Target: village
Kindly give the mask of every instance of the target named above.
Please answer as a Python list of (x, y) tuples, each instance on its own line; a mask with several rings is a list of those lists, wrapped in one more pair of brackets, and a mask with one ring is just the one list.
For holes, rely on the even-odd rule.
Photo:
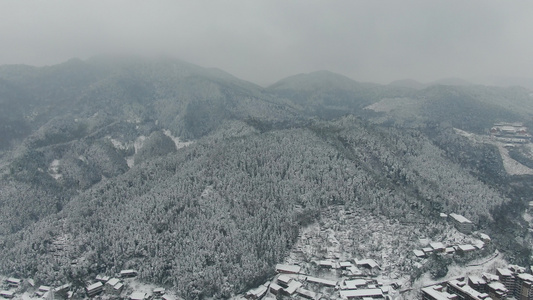
[[(485, 258), (492, 241), (489, 236), (475, 230), (474, 224), (463, 216), (453, 213), (440, 215), (441, 220), (435, 224), (427, 224), (426, 229), (433, 233), (432, 228), (448, 228), (442, 233), (423, 238), (423, 231), (412, 224), (403, 224), (356, 210), (350, 210), (340, 207), (332, 207), (323, 213), (321, 221), (302, 230), (297, 242), (283, 263), (276, 265), (276, 275), (263, 284), (233, 299), (263, 300), (282, 299), (310, 299), (315, 300), (338, 299), (417, 299), (512, 299), (512, 295), (532, 294), (533, 275), (528, 274), (526, 269), (516, 266), (501, 268), (495, 274), (481, 273), (477, 276), (459, 276), (446, 281), (417, 287), (412, 284), (408, 275), (421, 268), (433, 256), (451, 257), (469, 255), (478, 251)], [(70, 283), (55, 287), (36, 285), (32, 279), (4, 278), (0, 297), (8, 299), (81, 299), (85, 298), (143, 300), (176, 300), (181, 299), (162, 287), (142, 285), (136, 280), (137, 272), (131, 269), (122, 271), (114, 276), (99, 275), (85, 283), (84, 289), (75, 289)], [(495, 251), (487, 260), (497, 257), (499, 253)]]
[(533, 299), (533, 277), (531, 270), (515, 265), (511, 265), (506, 268), (497, 268), (495, 274), (489, 273), (483, 273), (479, 275), (475, 275), (460, 277), (437, 284), (426, 287), (421, 289), (420, 299), (425, 300), (454, 300), (465, 299), (470, 300), (489, 299), (498, 300), (509, 299), (526, 300)]
[[(510, 299), (519, 283), (511, 285), (505, 290), (499, 283), (501, 279), (481, 273), (477, 276), (456, 276), (449, 280), (436, 284), (430, 283), (419, 287), (413, 285), (406, 275), (423, 266), (430, 256), (437, 256), (453, 258), (479, 254), (484, 260), (480, 265), (491, 261), (499, 256), (499, 252), (491, 247), (491, 240), (488, 235), (475, 230), (474, 224), (462, 215), (452, 213), (448, 214), (441, 213), (441, 226), (451, 227), (447, 232), (427, 238), (420, 238), (421, 232), (414, 226), (392, 222), (388, 223), (382, 218), (337, 208), (327, 211), (321, 224), (304, 231), (285, 263), (276, 266), (277, 276), (235, 299), (260, 299), (268, 300), (277, 299), (311, 299), (315, 300), (338, 299)], [(520, 277), (533, 276), (525, 273), (526, 269), (510, 265), (506, 274), (520, 272)], [(467, 287), (476, 282), (476, 294)], [(361, 236), (360, 242), (354, 241), (354, 235)], [(401, 234), (408, 239), (394, 239)], [(348, 224), (364, 224), (355, 228)], [(500, 298), (487, 298), (498, 294)], [(467, 294), (477, 295), (469, 298)]]
[(135, 280), (137, 273), (135, 270), (130, 269), (128, 270), (123, 270), (115, 277), (99, 275), (92, 280), (86, 283), (85, 289), (75, 289), (70, 282), (57, 287), (42, 285), (37, 285), (33, 279), (21, 279), (12, 277), (3, 279), (3, 285), (1, 286), (0, 297), (7, 299), (40, 299), (44, 300), (65, 299), (82, 299), (86, 298), (105, 299), (151, 300), (179, 300), (180, 298), (173, 295), (164, 288), (141, 284)]
[[(324, 211), (320, 221), (303, 228), (296, 243), (284, 261), (276, 266), (276, 275), (261, 285), (233, 298), (250, 300), (297, 299), (327, 300), (332, 299), (493, 299), (533, 299), (533, 275), (529, 274), (531, 270), (515, 266), (500, 267), (494, 275), (487, 272), (458, 276), (436, 283), (415, 285), (410, 277), (419, 270), (423, 270), (428, 261), (437, 257), (452, 259), (478, 256), (488, 262), (500, 255), (494, 248), (488, 235), (476, 230), (475, 224), (462, 215), (441, 213), (439, 220), (425, 225), (404, 223), (367, 213), (358, 209), (348, 209), (342, 206), (333, 206)], [(162, 287), (139, 284), (136, 270), (121, 270), (113, 276), (99, 275), (85, 283), (83, 288), (75, 288), (69, 283), (55, 287), (44, 285), (36, 285), (32, 279), (4, 278), (0, 293), (0, 297), (8, 299), (82, 299), (173, 300), (182, 299)], [(516, 295), (532, 295), (524, 298)]]

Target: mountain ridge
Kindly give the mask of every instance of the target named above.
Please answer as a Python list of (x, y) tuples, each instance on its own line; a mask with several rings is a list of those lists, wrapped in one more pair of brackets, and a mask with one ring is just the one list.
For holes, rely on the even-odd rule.
[[(81, 282), (98, 273), (115, 273), (122, 268), (137, 268), (141, 279), (179, 288), (180, 295), (187, 298), (226, 298), (262, 283), (273, 274), (273, 266), (287, 254), (303, 226), (319, 220), (321, 210), (331, 205), (351, 206), (400, 222), (439, 222), (440, 212), (464, 214), (481, 228), (500, 237), (494, 242), (518, 261), (528, 261), (530, 249), (511, 235), (522, 234), (519, 216), (527, 201), (527, 178), (507, 175), (496, 146), (475, 143), (455, 133), (454, 128), (483, 132), (496, 121), (526, 121), (532, 112), (525, 89), (472, 86), (461, 87), (438, 85), (421, 90), (355, 82), (345, 76), (324, 71), (295, 75), (265, 89), (224, 72), (170, 60), (139, 60), (132, 56), (113, 64), (108, 56), (86, 60), (73, 60), (57, 66), (38, 68), (0, 67), (0, 104), (11, 109), (14, 123), (5, 125), (0, 132), (9, 145), (1, 149), (0, 213), (0, 245), (5, 254), (0, 259), (0, 272), (32, 277), (41, 282)], [(61, 237), (70, 241), (54, 261), (53, 243)], [(367, 107), (389, 101), (396, 105), (393, 109), (372, 110)], [(7, 125), (26, 128), (24, 132), (16, 133)], [(507, 232), (499, 232), (499, 223), (506, 223)], [(431, 234), (421, 227), (421, 234)], [(411, 115), (401, 114), (410, 109)]]

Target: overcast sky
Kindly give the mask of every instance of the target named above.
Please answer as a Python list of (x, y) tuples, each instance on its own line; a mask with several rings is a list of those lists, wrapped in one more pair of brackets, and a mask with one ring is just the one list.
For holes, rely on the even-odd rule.
[(243, 79), (266, 85), (290, 75), (324, 69), (343, 74), (356, 80), (386, 83), (397, 79), (412, 78), (422, 82), (449, 77), (457, 77), (473, 80), (489, 76), (533, 77), (533, 1), (451, 0), (436, 1), (422, 0), (314, 1), (310, 0), (292, 1), (262, 1), (242, 0), (206, 1), (202, 0), (188, 1), (165, 0), (155, 1), (134, 0), (98, 1), (48, 0), (44, 1), (2, 0), (0, 4), (0, 64), (51, 65), (76, 57), (84, 59), (98, 54), (128, 52), (144, 55), (170, 55), (206, 67), (217, 67)]

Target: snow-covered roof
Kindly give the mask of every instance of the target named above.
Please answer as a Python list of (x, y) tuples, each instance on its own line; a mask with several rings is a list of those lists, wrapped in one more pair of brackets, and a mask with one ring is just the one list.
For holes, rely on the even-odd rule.
[(383, 296), (381, 289), (368, 289), (348, 290), (341, 290), (340, 293), (341, 297), (346, 298), (366, 297), (370, 297)]
[(289, 284), (285, 291), (286, 292), (290, 295), (294, 294), (296, 290), (302, 286), (302, 283), (298, 282), (300, 281), (292, 280)]
[(378, 267), (379, 269), (379, 266), (376, 261), (375, 261), (372, 259), (363, 259), (361, 260), (357, 260), (355, 261), (357, 265), (367, 265), (371, 267), (372, 268)]
[(479, 237), (484, 240), (489, 241), (492, 239), (486, 234), (484, 233), (479, 233)]
[(52, 288), (49, 286), (42, 285), (37, 289), (42, 292), (46, 292), (50, 290)]
[(19, 284), (23, 281), (20, 279), (11, 277), (6, 280), (9, 283)]
[(442, 292), (434, 289), (434, 286), (430, 287), (427, 287), (422, 289), (423, 293), (424, 292), (436, 300), (447, 300), (454, 299), (455, 295), (452, 295), (446, 292)]
[(301, 267), (297, 265), (279, 264), (277, 264), (276, 267), (276, 271), (279, 273), (296, 273), (294, 274), (300, 273)]
[(494, 281), (490, 283), (489, 282), (488, 286), (493, 289), (498, 291), (507, 292), (508, 292), (508, 290), (503, 283), (502, 283), (498, 281)]
[(1, 292), (0, 290), (0, 295), (11, 297), (13, 297), (14, 293), (15, 292), (11, 291), (2, 290)]
[(423, 257), (427, 255), (422, 251), (420, 250), (415, 250), (417, 249), (413, 250), (413, 252), (415, 255), (415, 256), (419, 257)]
[(472, 222), (463, 216), (458, 214), (452, 213), (451, 213), (448, 215), (457, 221), (457, 222), (462, 223), (472, 223)]
[(341, 268), (345, 268), (349, 267), (353, 265), (352, 263), (348, 261), (343, 261), (345, 262), (340, 262), (339, 264)]
[(482, 241), (478, 240), (479, 241), (476, 241), (474, 246), (479, 249), (482, 249), (485, 245), (486, 244)]
[(162, 296), (162, 299), (165, 300), (175, 300), (175, 297), (171, 295), (167, 294), (166, 294)]
[(345, 281), (345, 285), (344, 285), (343, 289), (357, 289), (358, 287), (365, 286), (367, 283), (368, 282), (364, 279), (357, 279), (353, 280), (349, 280)]
[(134, 300), (144, 300), (146, 297), (146, 293), (142, 292), (134, 292), (130, 295), (129, 299)]
[(497, 271), (503, 276), (511, 276), (513, 275), (511, 271), (508, 269), (502, 268), (498, 268)]
[(524, 273), (526, 271), (525, 268), (517, 265), (510, 265), (508, 266), (509, 270), (513, 271), (517, 273)]
[(310, 276), (306, 276), (306, 281), (319, 284), (323, 284), (323, 285), (335, 287), (337, 285), (337, 281), (330, 280), (314, 277)]
[(521, 273), (516, 276), (522, 280), (526, 281), (533, 282), (533, 275), (526, 273)]
[(270, 289), (275, 292), (277, 292), (282, 289), (282, 287), (276, 283), (271, 283), (270, 285)]
[(459, 250), (466, 252), (471, 251), (473, 251), (477, 249), (473, 246), (469, 244), (465, 244), (467, 245), (458, 245)]
[(65, 291), (71, 287), (71, 284), (69, 283), (65, 283), (67, 284), (64, 284), (60, 286), (53, 289), (54, 293), (59, 293), (63, 291)]
[(448, 282), (448, 284), (459, 290), (460, 290), (471, 297), (475, 299), (484, 299), (488, 297), (488, 294), (479, 292), (467, 285), (463, 282), (456, 280), (452, 280)]
[(106, 282), (108, 284), (112, 286), (114, 286), (118, 283), (119, 283), (120, 280), (116, 278), (112, 278)]
[(251, 295), (255, 297), (259, 298), (266, 294), (268, 288), (263, 285), (260, 286), (247, 292), (248, 295)]
[(445, 245), (441, 242), (432, 242), (431, 244), (430, 242), (430, 247), (434, 249), (435, 250), (441, 250), (445, 249)]
[(497, 275), (489, 273), (482, 273), (482, 279), (483, 277), (486, 281), (490, 282), (494, 281), (498, 281), (499, 279), (499, 277)]
[(292, 279), (292, 277), (291, 277), (286, 274), (281, 274), (277, 279), (278, 282), (282, 283), (287, 285)]
[(96, 278), (96, 280), (103, 281), (101, 282), (106, 282), (110, 280), (110, 277), (109, 276), (101, 275), (97, 275)]
[(91, 291), (101, 287), (103, 286), (102, 282), (97, 282), (88, 286), (87, 287), (87, 291)]
[(319, 266), (323, 266), (334, 267), (335, 263), (331, 260), (320, 260), (322, 261), (318, 261), (317, 263)]
[(347, 270), (353, 274), (351, 275), (361, 275), (362, 273), (360, 269), (355, 266), (350, 266), (352, 267), (348, 267)]
[(475, 275), (473, 275), (469, 276), (470, 283), (471, 282), (473, 283), (471, 284), (477, 285), (486, 284), (486, 281), (480, 277)]
[(516, 132), (517, 130), (518, 129), (513, 126), (500, 126), (499, 129), (503, 131), (512, 132)]
[(298, 288), (295, 292), (309, 299), (314, 299), (318, 296), (317, 295), (316, 293), (302, 288)]

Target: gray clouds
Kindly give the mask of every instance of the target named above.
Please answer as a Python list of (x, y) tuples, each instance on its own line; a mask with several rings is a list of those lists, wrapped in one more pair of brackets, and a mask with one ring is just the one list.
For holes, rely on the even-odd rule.
[(289, 75), (323, 69), (341, 73), (360, 81), (373, 81), (385, 83), (396, 79), (411, 78), (424, 82), (446, 77), (457, 77), (472, 79), (495, 76), (533, 77), (533, 3), (529, 1), (461, 1), (457, 0), (435, 1), (420, 0), (346, 1), (232, 1), (142, 1), (138, 0), (94, 1), (25, 1), (7, 0), (0, 2), (0, 36), (2, 43), (0, 50), (0, 64), (24, 63), (34, 65), (56, 64), (73, 57), (86, 58), (99, 54), (125, 52), (144, 55), (169, 55), (207, 67), (218, 67), (239, 77), (262, 84), (268, 84)]

